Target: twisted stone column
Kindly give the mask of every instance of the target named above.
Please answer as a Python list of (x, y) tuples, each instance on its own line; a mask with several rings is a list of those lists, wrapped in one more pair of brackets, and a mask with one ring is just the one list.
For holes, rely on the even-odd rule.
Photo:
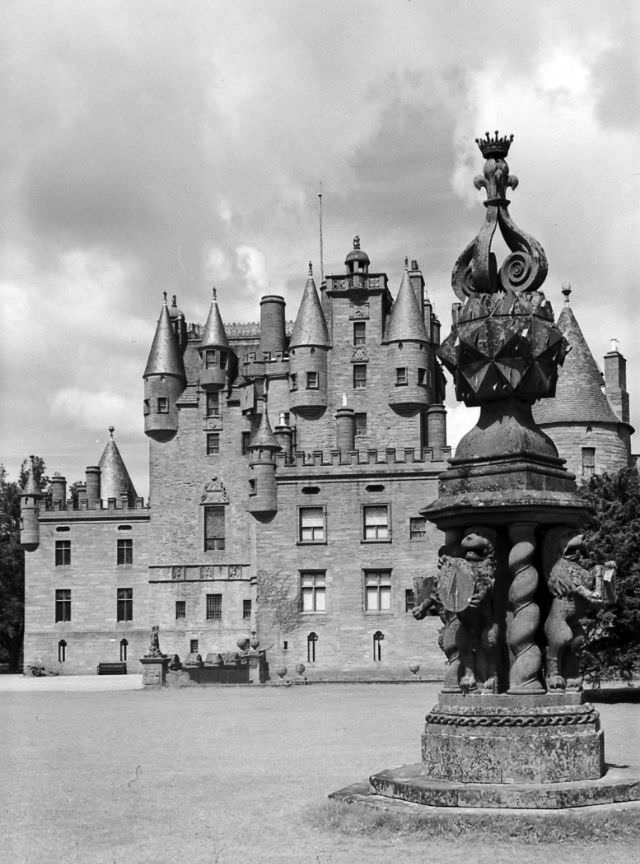
[(508, 596), (510, 614), (507, 630), (507, 641), (511, 656), (509, 687), (509, 693), (534, 693), (545, 692), (540, 681), (541, 661), (541, 651), (535, 640), (540, 617), (539, 607), (533, 600), (538, 584), (538, 572), (531, 562), (535, 549), (534, 531), (536, 526), (532, 523), (522, 523), (509, 526), (509, 534), (513, 545), (509, 554), (508, 563), (512, 578)]

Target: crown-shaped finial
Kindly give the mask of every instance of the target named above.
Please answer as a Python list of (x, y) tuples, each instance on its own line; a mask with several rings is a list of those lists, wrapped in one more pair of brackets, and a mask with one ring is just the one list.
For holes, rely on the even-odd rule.
[(360, 248), (360, 238), (357, 234), (353, 239), (353, 249), (355, 250), (359, 250)]
[(309, 261), (308, 264), (308, 275), (312, 277), (313, 273), (312, 261)]
[(217, 290), (215, 286), (213, 286), (212, 289), (212, 299), (213, 301), (217, 301)]
[(509, 151), (510, 146), (514, 138), (513, 134), (500, 137), (497, 129), (494, 138), (491, 138), (490, 133), (487, 131), (484, 139), (480, 138), (475, 139), (475, 140), (485, 159), (494, 158), (505, 158)]
[(570, 302), (569, 298), (572, 291), (571, 284), (568, 282), (563, 282), (561, 290), (565, 298), (565, 304)]

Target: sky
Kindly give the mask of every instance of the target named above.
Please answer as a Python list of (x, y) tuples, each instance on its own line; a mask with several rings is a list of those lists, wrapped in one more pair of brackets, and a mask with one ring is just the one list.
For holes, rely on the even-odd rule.
[[(142, 376), (164, 292), (176, 295), (188, 321), (205, 322), (214, 283), (224, 321), (256, 321), (261, 294), (282, 294), (294, 319), (310, 259), (319, 274), (318, 192), (323, 192), (324, 272), (341, 272), (354, 235), (359, 234), (374, 271), (388, 272), (393, 295), (400, 284), (404, 257), (418, 259), (445, 335), (450, 329), (452, 265), (484, 221), (483, 194), (472, 185), (484, 162), (473, 140), (488, 130), (515, 135), (508, 162), (521, 184), (510, 195), (513, 221), (542, 243), (550, 263), (544, 290), (558, 315), (562, 305), (561, 283), (571, 282), (573, 310), (599, 363), (615, 337), (627, 361), (633, 425), (640, 430), (640, 348), (637, 294), (640, 283), (640, 7), (636, 0), (558, 0), (477, 2), (468, 0), (124, 0), (4, 0), (0, 9), (0, 370), (0, 460), (15, 479), (23, 457), (35, 452), (71, 483), (100, 458), (110, 426), (140, 495), (147, 492), (147, 447), (142, 418)], [(456, 407), (449, 386), (449, 431), (452, 444), (475, 422), (467, 409)]]

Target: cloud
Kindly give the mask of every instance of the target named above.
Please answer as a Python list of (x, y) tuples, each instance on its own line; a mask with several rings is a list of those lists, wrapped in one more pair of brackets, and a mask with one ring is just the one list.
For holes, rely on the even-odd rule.
[(266, 261), (264, 254), (258, 249), (252, 246), (246, 245), (241, 245), (236, 248), (236, 259), (237, 267), (243, 275), (248, 292), (257, 297), (269, 288), (269, 282)]

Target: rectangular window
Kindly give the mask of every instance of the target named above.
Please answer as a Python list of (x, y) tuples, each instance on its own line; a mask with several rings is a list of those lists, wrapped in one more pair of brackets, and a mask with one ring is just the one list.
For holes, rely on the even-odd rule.
[(207, 455), (218, 455), (220, 451), (220, 435), (216, 432), (211, 433), (207, 433), (206, 440), (206, 451)]
[(361, 389), (366, 388), (367, 378), (367, 368), (366, 364), (354, 364), (353, 369), (353, 385), (354, 389)]
[(190, 642), (190, 653), (193, 654), (197, 653), (198, 651), (199, 646), (198, 639), (191, 639)]
[(71, 589), (56, 589), (55, 594), (55, 621), (58, 622), (71, 621)]
[(159, 397), (157, 400), (157, 413), (169, 413), (169, 401), (167, 397)]
[(217, 551), (225, 549), (225, 510), (224, 506), (212, 505), (204, 507), (204, 547), (205, 551)]
[(406, 386), (408, 383), (408, 371), (407, 367), (396, 367), (396, 386)]
[(426, 375), (426, 369), (422, 368), (418, 368), (418, 386), (426, 386), (427, 382)]
[(297, 389), (297, 373), (293, 373), (291, 374), (290, 375), (290, 390), (294, 391), (295, 390)]
[(588, 479), (595, 474), (595, 447), (582, 447), (582, 478)]
[(356, 321), (353, 325), (353, 346), (356, 347), (362, 346), (366, 344), (366, 322), (362, 321)]
[(299, 542), (304, 543), (324, 543), (326, 538), (325, 525), (325, 508), (321, 506), (319, 507), (299, 507)]
[(389, 505), (370, 505), (363, 507), (363, 539), (366, 541), (388, 541), (390, 538), (389, 515)]
[(117, 621), (131, 621), (133, 618), (133, 588), (117, 588)]
[(55, 542), (55, 566), (69, 566), (71, 563), (71, 541), (65, 540), (60, 540)]
[(249, 452), (249, 447), (251, 435), (251, 431), (242, 431), (241, 436), (241, 451), (242, 455), (247, 455)]
[(131, 538), (117, 539), (117, 566), (131, 566), (133, 562), (133, 541)]
[(208, 391), (206, 394), (206, 417), (217, 417), (220, 413), (220, 404), (219, 391)]
[(387, 570), (381, 570), (379, 571), (365, 571), (364, 579), (365, 581), (365, 611), (391, 611), (391, 571)]
[(143, 415), (147, 417), (150, 413), (150, 400), (146, 398), (143, 402)]
[(305, 571), (300, 573), (301, 597), (301, 608), (303, 612), (325, 612), (326, 608), (326, 584), (325, 571)]
[(318, 380), (318, 371), (310, 371), (306, 373), (306, 389), (318, 389), (319, 385)]
[(415, 592), (411, 589), (405, 589), (405, 612), (410, 612), (416, 605)]
[(252, 614), (252, 603), (251, 599), (244, 599), (243, 602), (243, 611), (242, 615), (243, 619), (250, 619)]
[(366, 436), (367, 432), (367, 414), (363, 412), (357, 412), (354, 414), (355, 428), (355, 435)]
[(214, 594), (206, 594), (206, 620), (222, 620), (222, 594), (216, 593)]
[(217, 351), (214, 349), (207, 349), (205, 352), (205, 368), (211, 368), (217, 366)]
[(423, 539), (426, 535), (426, 525), (425, 520), (421, 517), (410, 517), (409, 534), (411, 540)]
[(178, 600), (180, 601), (175, 601), (175, 619), (184, 619), (186, 616), (186, 601), (182, 600)]

